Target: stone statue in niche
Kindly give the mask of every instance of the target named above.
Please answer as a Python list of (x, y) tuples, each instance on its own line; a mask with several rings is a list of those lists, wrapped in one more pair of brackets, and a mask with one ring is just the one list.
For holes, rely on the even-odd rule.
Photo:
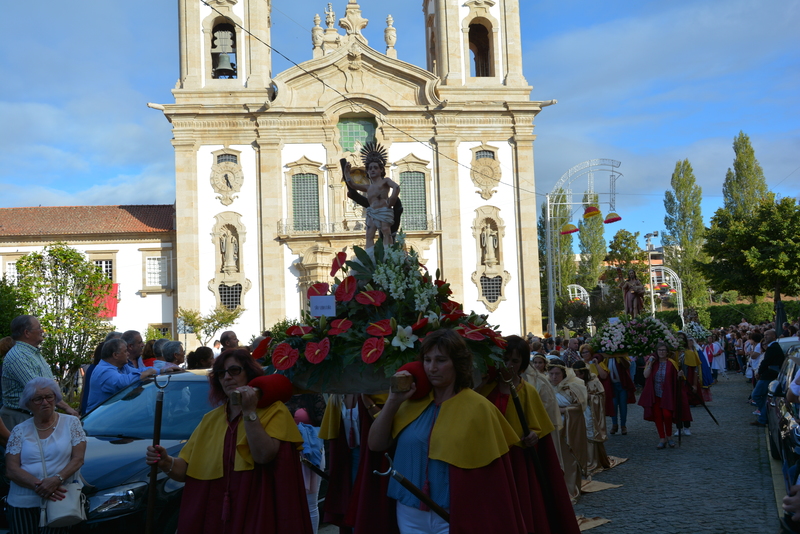
[(488, 221), (483, 227), (481, 231), (481, 245), (483, 252), (483, 264), (489, 267), (493, 267), (498, 264), (496, 253), (498, 245), (498, 235), (497, 231), (493, 229)]
[(222, 273), (230, 274), (239, 272), (239, 243), (235, 231), (227, 227), (223, 232), (219, 239), (220, 247), (220, 251), (222, 258)]

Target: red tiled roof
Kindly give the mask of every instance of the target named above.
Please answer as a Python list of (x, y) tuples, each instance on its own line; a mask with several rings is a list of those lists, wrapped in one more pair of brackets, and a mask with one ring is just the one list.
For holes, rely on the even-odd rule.
[(173, 231), (175, 211), (173, 205), (120, 205), (118, 206), (80, 206), (46, 207), (0, 208), (0, 237), (9, 236), (78, 235), (85, 234), (155, 233)]

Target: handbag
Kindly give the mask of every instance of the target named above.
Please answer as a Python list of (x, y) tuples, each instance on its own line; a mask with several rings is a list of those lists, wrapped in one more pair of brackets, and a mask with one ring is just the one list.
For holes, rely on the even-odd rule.
[[(86, 497), (81, 491), (83, 484), (80, 476), (77, 472), (70, 477), (70, 481), (60, 484), (67, 489), (64, 500), (52, 501), (48, 499), (42, 499), (39, 526), (56, 528), (72, 526), (86, 520)], [(47, 473), (41, 441), (37, 438), (43, 470), (43, 478), (47, 478)]]

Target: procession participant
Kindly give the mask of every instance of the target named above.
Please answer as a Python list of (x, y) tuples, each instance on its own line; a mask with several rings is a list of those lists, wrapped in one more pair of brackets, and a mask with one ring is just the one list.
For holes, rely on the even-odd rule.
[[(686, 380), (685, 385), (689, 405), (703, 405), (702, 392), (702, 374), (700, 358), (696, 351), (691, 349), (689, 339), (685, 333), (681, 331), (677, 334), (681, 341), (681, 348), (678, 352), (678, 360), (679, 368), (684, 374)], [(691, 425), (691, 421), (676, 421), (677, 430), (674, 435), (678, 436), (679, 432), (685, 436), (691, 436), (691, 432), (689, 429)]]
[[(577, 523), (553, 442), (554, 426), (535, 388), (520, 378), (528, 367), (528, 345), (521, 337), (513, 335), (505, 338), (507, 342), (504, 359), (520, 401), (528, 428), (523, 430), (515, 404), (510, 398), (511, 390), (509, 384), (499, 376), (492, 378), (492, 372), (477, 391), (485, 396), (504, 414), (505, 418), (519, 436), (526, 436), (512, 447), (509, 453), (524, 519), (529, 533), (576, 533), (580, 531)], [(536, 464), (537, 460), (544, 478), (540, 478)]]
[(587, 391), (583, 381), (578, 378), (565, 366), (563, 361), (554, 358), (547, 364), (548, 375), (551, 382), (556, 389), (556, 396), (563, 421), (563, 431), (560, 436), (565, 480), (570, 497), (574, 503), (580, 495), (582, 479), (582, 473), (586, 471), (587, 461), (587, 447), (586, 430), (584, 414), (587, 404)]
[[(560, 445), (561, 444), (560, 435), (563, 423), (554, 389), (546, 373), (547, 357), (541, 354), (533, 354), (531, 364), (525, 371), (524, 376), (525, 380), (535, 388), (541, 400), (554, 427), (552, 434), (552, 441), (559, 459), (560, 464), (562, 460)], [(563, 462), (561, 465), (563, 471)]]
[(681, 388), (681, 394), (678, 398), (678, 380), (684, 378), (684, 373), (678, 369), (678, 363), (669, 357), (669, 350), (665, 343), (659, 342), (656, 348), (656, 357), (652, 356), (648, 357), (644, 372), (646, 381), (639, 403), (644, 409), (644, 420), (655, 422), (657, 431), (660, 439), (657, 449), (664, 449), (668, 444), (671, 449), (675, 446), (672, 436), (672, 423), (675, 418), (677, 410), (680, 409), (682, 421), (692, 421), (685, 388)]
[(590, 475), (595, 472), (611, 468), (612, 464), (606, 452), (604, 443), (607, 439), (607, 430), (605, 416), (605, 390), (597, 375), (585, 366), (585, 362), (578, 362), (573, 368), (576, 375), (584, 381), (587, 391), (587, 406), (584, 412), (588, 444), (587, 449), (587, 473)]
[(320, 429), (320, 437), (328, 442), (330, 475), (323, 521), (338, 526), (341, 534), (348, 534), (352, 532), (351, 528), (345, 524), (345, 517), (349, 505), (359, 463), (361, 434), (360, 427), (359, 407), (357, 402), (358, 396), (353, 394), (342, 395), (336, 394), (330, 396)]
[(717, 336), (713, 334), (708, 335), (704, 349), (704, 353), (711, 368), (713, 380), (713, 385), (717, 384), (719, 370), (725, 372), (725, 358), (723, 350), (721, 346), (717, 341)]
[[(245, 349), (226, 350), (216, 360), (209, 376), (210, 388), (209, 398), (217, 407), (205, 415), (178, 457), (170, 457), (162, 446), (147, 446), (147, 464), (155, 464), (173, 480), (185, 482), (178, 526), (179, 533), (240, 534), (253, 532), (279, 534), (312, 534), (311, 526), (298, 450), (303, 440), (289, 411), (283, 403), (276, 400), (261, 409), (255, 388), (248, 385), (253, 379), (263, 376), (263, 370)], [(261, 399), (264, 404), (272, 400), (268, 390)], [(239, 405), (230, 402), (234, 395), (242, 397)]]
[[(423, 399), (411, 400), (416, 391), (416, 385), (406, 392), (391, 391), (384, 407), (372, 425), (369, 436), (369, 447), (375, 451), (384, 451), (395, 445), (394, 467), (451, 515), (449, 524), (422, 505), (420, 501), (393, 479), (389, 483), (389, 497), (397, 501), (397, 523), (401, 533), (448, 532), (455, 534), (479, 532), (502, 532), (506, 534), (522, 534), (526, 532), (508, 453), (510, 447), (520, 439), (492, 403), (472, 390), (472, 357), (463, 338), (452, 329), (441, 329), (427, 334), (422, 343), (420, 357), (432, 389)], [(394, 376), (409, 376), (409, 372), (401, 371)]]
[(598, 364), (598, 376), (602, 383), (607, 394), (611, 396), (611, 403), (606, 400), (607, 415), (611, 407), (612, 427), (609, 434), (614, 434), (621, 429), (621, 435), (627, 435), (627, 405), (636, 403), (636, 389), (629, 372), (630, 361), (626, 355), (621, 354), (604, 355), (603, 361)]

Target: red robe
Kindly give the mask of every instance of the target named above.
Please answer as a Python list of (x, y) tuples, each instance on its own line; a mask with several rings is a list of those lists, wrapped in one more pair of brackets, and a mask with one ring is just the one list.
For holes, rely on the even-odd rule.
[(346, 527), (345, 518), (351, 498), (353, 484), (351, 480), (352, 458), (351, 451), (345, 436), (343, 421), (340, 425), (338, 436), (334, 439), (328, 441), (329, 445), (330, 460), (328, 464), (329, 468), (329, 476), (328, 487), (325, 500), (323, 521), (341, 527)]
[(282, 441), (276, 458), (267, 465), (256, 464), (253, 470), (233, 471), (233, 440), (226, 436), (224, 454), (224, 477), (212, 480), (199, 480), (187, 476), (182, 496), (178, 528), (178, 534), (249, 534), (255, 532), (262, 534), (309, 534), (313, 532), (311, 524), (300, 462), (296, 444)]
[[(617, 366), (620, 377), (620, 382), (622, 386), (627, 392), (627, 404), (632, 404), (636, 403), (636, 387), (630, 375), (630, 362), (624, 369), (620, 369), (620, 365)], [(605, 413), (609, 416), (616, 413), (613, 405), (614, 392), (613, 383), (609, 373), (604, 380), (598, 376), (604, 388), (605, 394)]]
[[(680, 406), (681, 412), (678, 420), (678, 414), (676, 410), (678, 406), (677, 395), (678, 372), (676, 366), (672, 360), (668, 360), (667, 369), (661, 399), (661, 408), (672, 411), (674, 421), (692, 421), (687, 392), (687, 387), (684, 381), (681, 385)], [(649, 421), (654, 421), (654, 419), (652, 407), (656, 399), (655, 392), (655, 377), (659, 367), (660, 363), (657, 359), (652, 365), (650, 374), (647, 379), (638, 404), (644, 408), (644, 420)]]

